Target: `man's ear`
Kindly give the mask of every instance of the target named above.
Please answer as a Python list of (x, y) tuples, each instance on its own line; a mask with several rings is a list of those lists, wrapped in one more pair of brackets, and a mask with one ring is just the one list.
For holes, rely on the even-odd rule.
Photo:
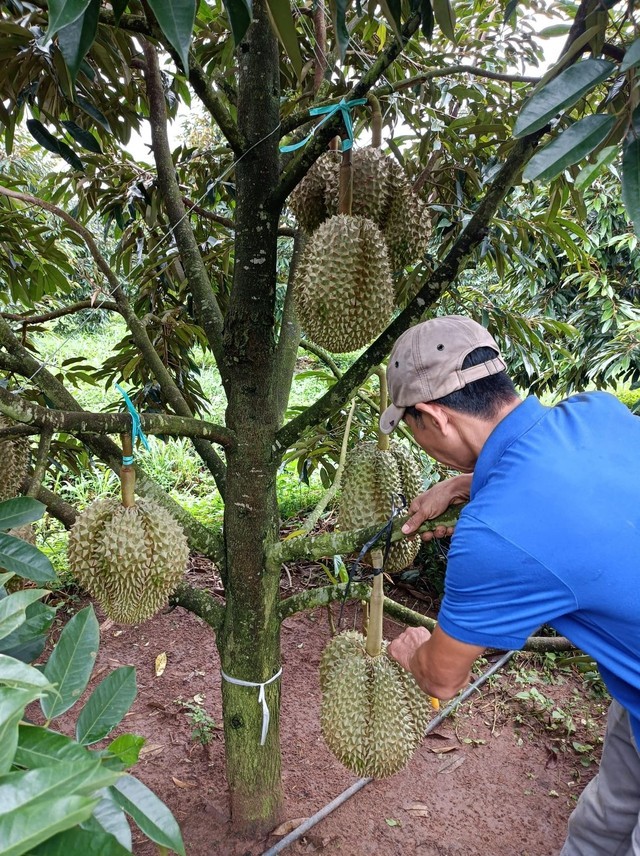
[(443, 435), (447, 433), (450, 426), (449, 412), (439, 404), (430, 402), (424, 403), (422, 402), (415, 405), (416, 409), (423, 415), (423, 419), (442, 433)]

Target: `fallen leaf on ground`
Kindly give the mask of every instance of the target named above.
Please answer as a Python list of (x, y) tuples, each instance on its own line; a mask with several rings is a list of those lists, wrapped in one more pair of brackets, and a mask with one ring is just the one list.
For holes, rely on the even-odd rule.
[(151, 754), (155, 753), (164, 749), (164, 744), (146, 744), (140, 751), (140, 757)]
[(155, 662), (155, 672), (156, 676), (161, 676), (164, 672), (166, 668), (167, 662), (167, 655), (164, 651), (156, 657)]
[(399, 821), (395, 819), (391, 818), (386, 818), (385, 821), (386, 822), (388, 826), (393, 827), (399, 826), (401, 825)]
[(426, 810), (430, 807), (426, 804), (421, 802), (416, 802), (402, 807), (405, 811), (416, 812)]
[(286, 835), (298, 828), (303, 823), (309, 818), (305, 817), (301, 817), (299, 818), (295, 818), (284, 822), (271, 832), (272, 835), (281, 837)]
[(446, 761), (437, 771), (437, 773), (447, 772), (451, 772), (453, 771), (463, 764), (467, 757), (463, 755), (456, 758)]
[(177, 787), (182, 788), (191, 788), (195, 787), (195, 783), (188, 783), (177, 778), (172, 776), (172, 780)]
[(441, 747), (430, 747), (430, 751), (437, 754), (443, 754), (458, 750), (460, 748), (454, 744), (449, 746)]

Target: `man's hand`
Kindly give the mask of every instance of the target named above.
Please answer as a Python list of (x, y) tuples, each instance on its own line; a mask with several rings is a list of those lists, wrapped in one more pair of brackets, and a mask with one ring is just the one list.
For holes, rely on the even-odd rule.
[[(409, 535), (415, 532), (422, 524), (426, 520), (432, 519), (442, 514), (453, 504), (459, 504), (468, 500), (472, 478), (472, 474), (463, 474), (437, 483), (426, 491), (414, 498), (409, 507), (410, 516), (402, 528), (402, 532)], [(453, 527), (438, 526), (432, 531), (422, 533), (421, 537), (423, 541), (451, 536), (454, 531)]]
[(409, 627), (399, 636), (390, 643), (387, 649), (390, 656), (395, 660), (406, 670), (411, 672), (410, 662), (418, 648), (431, 637), (430, 631), (423, 627)]

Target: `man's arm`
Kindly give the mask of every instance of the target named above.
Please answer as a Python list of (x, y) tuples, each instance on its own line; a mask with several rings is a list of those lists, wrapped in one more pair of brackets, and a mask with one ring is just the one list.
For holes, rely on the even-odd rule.
[[(437, 483), (423, 493), (414, 498), (409, 507), (410, 516), (402, 528), (403, 533), (408, 534), (415, 532), (424, 521), (438, 516), (446, 511), (452, 505), (464, 503), (469, 499), (472, 478), (472, 474), (462, 474)], [(447, 537), (453, 534), (453, 527), (448, 528), (440, 526), (432, 532), (424, 532), (421, 537), (426, 541), (435, 538)]]
[(437, 626), (432, 635), (423, 627), (408, 628), (398, 637), (389, 644), (388, 653), (406, 669), (412, 673), (421, 689), (427, 694), (439, 699), (448, 699), (454, 697), (460, 689), (468, 684), (470, 677), (470, 669), (473, 663), (485, 651), (483, 647), (467, 644), (454, 639)]

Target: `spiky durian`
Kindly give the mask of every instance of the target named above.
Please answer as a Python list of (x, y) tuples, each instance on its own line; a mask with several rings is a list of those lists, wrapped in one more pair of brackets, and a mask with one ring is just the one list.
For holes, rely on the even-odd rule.
[(391, 775), (404, 767), (423, 738), (430, 716), (429, 698), (421, 691), (413, 677), (386, 654), (387, 643), (383, 641), (381, 653), (377, 656), (371, 656), (366, 652), (364, 636), (356, 631), (348, 631), (333, 638), (324, 650), (320, 665), (320, 680), (322, 693), (321, 726), (323, 736), (330, 750), (348, 769), (361, 776), (383, 777)]
[[(352, 448), (346, 460), (338, 509), (338, 527), (343, 530), (352, 530), (376, 524), (383, 525), (391, 516), (393, 503), (397, 506), (402, 496), (407, 505), (422, 491), (422, 478), (419, 467), (406, 447), (402, 443), (391, 442), (389, 450), (380, 450), (375, 441), (365, 441)], [(391, 547), (384, 566), (386, 572), (393, 573), (408, 567), (416, 556), (420, 545), (420, 538), (416, 537), (395, 542)]]
[(389, 166), (388, 181), (388, 190), (390, 201), (382, 226), (387, 244), (391, 266), (393, 272), (403, 269), (408, 264), (418, 259), (423, 253), (427, 244), (429, 233), (428, 224), (425, 218), (426, 208), (423, 202), (413, 191), (404, 172), (396, 162)]
[(162, 506), (149, 499), (138, 499), (133, 507), (125, 507), (117, 499), (97, 500), (80, 515), (70, 531), (68, 553), (70, 569), (79, 582), (101, 605), (109, 617), (120, 623), (138, 623), (151, 617), (160, 610), (183, 576), (189, 552), (186, 538), (180, 526)]
[[(27, 471), (30, 449), (29, 438), (17, 436), (13, 437), (9, 436), (0, 439), (0, 502), (16, 496), (19, 492)], [(7, 428), (17, 425), (15, 421), (4, 415), (0, 415), (0, 428)]]
[(299, 319), (306, 335), (314, 342), (330, 351), (340, 353), (353, 351), (367, 344), (385, 328), (393, 312), (394, 291), (384, 239), (373, 222), (364, 218), (339, 214), (324, 222), (312, 235), (303, 253), (296, 276), (294, 292)]
[(306, 175), (290, 195), (289, 202), (302, 230), (310, 234), (323, 222), (336, 212), (337, 207), (339, 172), (342, 153), (330, 151), (319, 157), (309, 170)]

